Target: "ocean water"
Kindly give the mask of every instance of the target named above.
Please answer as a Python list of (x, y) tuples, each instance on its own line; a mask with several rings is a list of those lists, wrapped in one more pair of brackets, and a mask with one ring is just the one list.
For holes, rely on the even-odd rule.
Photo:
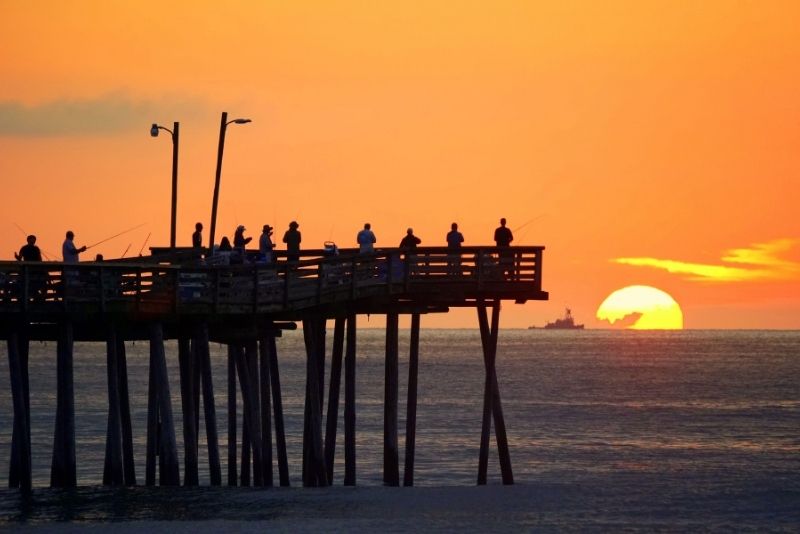
[[(158, 489), (110, 490), (101, 488), (107, 409), (104, 344), (76, 344), (74, 357), (78, 480), (81, 490), (70, 492), (47, 491), (55, 414), (55, 344), (32, 343), (30, 355), (33, 473), (36, 490), (30, 500), (13, 490), (0, 490), (0, 523), (26, 521), (28, 527), (63, 519), (85, 526), (129, 519), (134, 530), (143, 522), (180, 519), (188, 531), (197, 520), (212, 530), (225, 530), (228, 521), (267, 521), (285, 528), (400, 530), (411, 524), (433, 530), (583, 529), (652, 528), (675, 530), (694, 527), (800, 530), (800, 331), (687, 331), (667, 332), (500, 330), (497, 369), (516, 485), (502, 488), (494, 438), (490, 450), (489, 488), (475, 488), (481, 427), (484, 369), (477, 330), (425, 330), (421, 331), (417, 425), (415, 488), (382, 488), (383, 378), (384, 331), (377, 329), (359, 330), (357, 361), (357, 488), (299, 489), (305, 364), (301, 332), (288, 332), (278, 343), (292, 489)], [(144, 478), (148, 344), (126, 344), (137, 473), (140, 483)], [(226, 352), (223, 346), (211, 345), (223, 479), (226, 472)], [(10, 451), (12, 410), (8, 375), (0, 376), (0, 473), (6, 477)], [(409, 331), (400, 331), (400, 458), (402, 471)], [(176, 343), (166, 344), (180, 458), (182, 440)], [(341, 485), (343, 474), (342, 423), (340, 419), (334, 484)], [(201, 417), (201, 485), (209, 482)], [(375, 327), (384, 326), (380, 318), (372, 318)]]

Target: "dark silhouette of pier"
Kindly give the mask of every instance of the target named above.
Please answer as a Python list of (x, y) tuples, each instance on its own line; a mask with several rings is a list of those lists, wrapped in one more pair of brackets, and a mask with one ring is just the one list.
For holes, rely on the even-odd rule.
[[(503, 484), (514, 483), (495, 364), (501, 301), (547, 300), (548, 294), (542, 290), (542, 247), (423, 247), (410, 254), (400, 249), (379, 249), (374, 252), (304, 250), (297, 261), (286, 261), (286, 252), (274, 252), (275, 263), (226, 266), (204, 266), (198, 249), (152, 249), (155, 255), (135, 260), (112, 260), (98, 263), (0, 262), (0, 336), (7, 341), (14, 417), (9, 487), (31, 488), (30, 394), (28, 374), (28, 349), (30, 340), (56, 341), (57, 402), (51, 470), (51, 487), (76, 486), (73, 350), (74, 341), (104, 342), (107, 348), (108, 418), (103, 483), (107, 485), (137, 485), (128, 392), (125, 340), (146, 340), (150, 348), (145, 485), (180, 485), (181, 475), (170, 393), (176, 377), (168, 377), (164, 339), (177, 339), (183, 436), (183, 485), (198, 485), (199, 418), (204, 416), (211, 485), (223, 484), (209, 350), (210, 341), (228, 346), (228, 437), (227, 484), (273, 486), (273, 464), (277, 464), (277, 483), (286, 487), (289, 481), (276, 337), (302, 321), (307, 360), (302, 473), (304, 486), (332, 485), (342, 370), (344, 375), (344, 485), (356, 484), (356, 439), (355, 386), (358, 315), (386, 315), (383, 478), (385, 485), (400, 486), (400, 452), (398, 448), (398, 316), (411, 315), (410, 352), (403, 485), (413, 486), (420, 323), (424, 314), (446, 312), (453, 307), (476, 307), (485, 367), (484, 405), (477, 482), (486, 484), (490, 434), (494, 426)], [(323, 411), (325, 394), (326, 323), (334, 320), (326, 415)], [(237, 441), (237, 389), (243, 401), (241, 441)]]

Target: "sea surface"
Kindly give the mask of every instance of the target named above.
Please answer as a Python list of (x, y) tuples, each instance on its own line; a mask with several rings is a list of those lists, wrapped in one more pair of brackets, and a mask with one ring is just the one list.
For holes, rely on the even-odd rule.
[[(488, 487), (476, 487), (485, 373), (478, 330), (421, 330), (415, 488), (382, 488), (384, 345), (383, 320), (373, 316), (374, 329), (359, 330), (357, 357), (357, 488), (343, 488), (343, 420), (339, 422), (334, 488), (299, 489), (305, 364), (301, 332), (287, 332), (278, 342), (292, 488), (107, 489), (100, 487), (106, 434), (107, 398), (104, 344), (76, 344), (74, 357), (78, 491), (48, 490), (55, 410), (56, 343), (32, 343), (30, 353), (31, 401), (34, 492), (28, 499), (15, 490), (0, 489), (0, 528), (101, 528), (113, 520), (116, 528), (137, 531), (168, 526), (170, 530), (247, 530), (251, 527), (331, 531), (424, 529), (433, 531), (604, 530), (675, 530), (698, 529), (800, 531), (800, 331), (578, 331), (500, 330), (497, 360), (498, 377), (516, 485), (501, 487), (496, 447), (492, 438)], [(144, 480), (148, 343), (127, 343), (129, 384), (138, 480)], [(226, 473), (226, 347), (211, 345), (223, 479)], [(0, 376), (0, 475), (7, 476), (12, 428), (12, 404), (7, 371)], [(183, 459), (176, 343), (168, 341), (167, 354), (179, 456)], [(409, 333), (400, 331), (400, 458), (402, 471)], [(208, 484), (208, 465), (201, 417), (201, 484)]]

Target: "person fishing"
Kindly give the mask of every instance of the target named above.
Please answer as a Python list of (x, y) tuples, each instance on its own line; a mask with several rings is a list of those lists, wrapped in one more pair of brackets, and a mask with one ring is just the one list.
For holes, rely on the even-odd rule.
[(79, 263), (79, 254), (87, 250), (87, 246), (77, 248), (74, 243), (74, 234), (71, 230), (66, 232), (66, 238), (62, 246), (63, 263)]
[(244, 233), (246, 229), (244, 225), (238, 225), (234, 234), (234, 241), (233, 245), (237, 258), (234, 259), (235, 263), (243, 263), (246, 258), (246, 245), (252, 241), (252, 237), (245, 237)]
[(16, 260), (21, 261), (35, 261), (42, 262), (42, 255), (40, 249), (35, 244), (37, 239), (35, 235), (28, 235), (26, 240), (27, 244), (22, 246), (19, 252), (14, 254)]
[(285, 233), (283, 237), (283, 241), (287, 246), (287, 260), (291, 262), (296, 262), (299, 258), (299, 254), (301, 239), (301, 233), (298, 231), (299, 225), (296, 221), (292, 221), (289, 225), (289, 229)]
[[(498, 248), (507, 249), (510, 245), (514, 238), (511, 230), (506, 225), (507, 222), (505, 218), (500, 218), (500, 226), (494, 231), (494, 239)], [(505, 276), (514, 277), (513, 253), (506, 250), (500, 250), (500, 263)]]

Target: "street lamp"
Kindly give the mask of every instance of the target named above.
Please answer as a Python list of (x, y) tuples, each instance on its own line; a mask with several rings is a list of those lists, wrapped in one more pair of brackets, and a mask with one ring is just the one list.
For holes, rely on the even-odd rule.
[(221, 169), (226, 131), (228, 124), (245, 124), (251, 122), (251, 119), (239, 118), (227, 121), (227, 112), (222, 112), (221, 119), (219, 143), (214, 192), (213, 196), (209, 242), (209, 254), (213, 251), (215, 236), (216, 219), (221, 175)]
[(159, 130), (163, 130), (171, 134), (173, 145), (172, 185), (171, 214), (170, 241), (170, 246), (173, 250), (176, 245), (176, 222), (177, 200), (178, 153), (179, 141), (179, 122), (174, 122), (173, 131), (167, 128), (153, 123), (150, 131), (151, 137), (158, 137)]

